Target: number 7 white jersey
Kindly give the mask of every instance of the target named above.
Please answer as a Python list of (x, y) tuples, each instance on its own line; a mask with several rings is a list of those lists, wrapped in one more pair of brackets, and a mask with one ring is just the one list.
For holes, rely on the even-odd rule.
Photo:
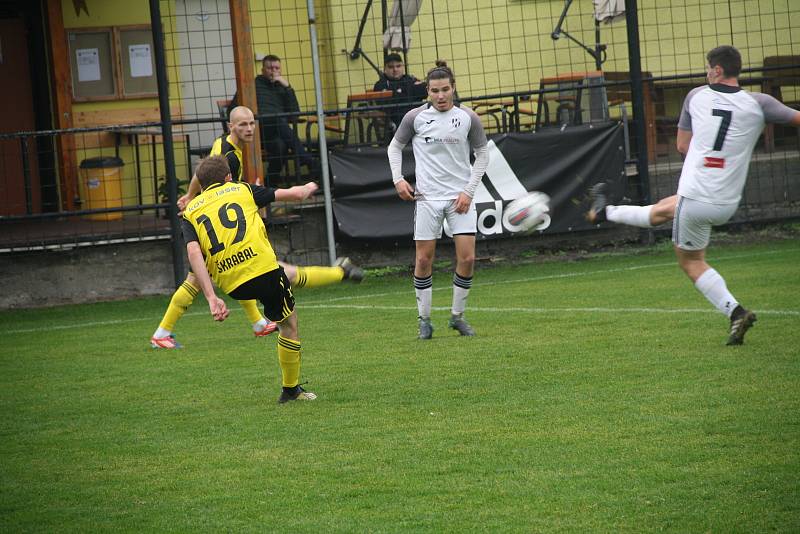
[(678, 188), (678, 195), (691, 199), (716, 204), (731, 204), (739, 202), (746, 181), (750, 159), (757, 140), (766, 122), (789, 123), (796, 112), (768, 95), (747, 92), (738, 87), (718, 84), (695, 88), (688, 94), (684, 102), (678, 127), (692, 132), (691, 142), (683, 166)]

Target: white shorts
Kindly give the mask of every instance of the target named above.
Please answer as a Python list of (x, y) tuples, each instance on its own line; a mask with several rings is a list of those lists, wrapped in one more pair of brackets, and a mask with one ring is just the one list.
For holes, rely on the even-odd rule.
[(738, 203), (730, 204), (712, 204), (679, 196), (673, 223), (672, 241), (680, 249), (689, 251), (706, 249), (709, 244), (712, 226), (724, 224), (733, 216), (738, 207)]
[(414, 240), (436, 240), (442, 236), (443, 224), (446, 219), (451, 235), (466, 234), (475, 234), (477, 230), (477, 212), (474, 202), (470, 205), (470, 209), (466, 213), (460, 214), (455, 211), (456, 200), (416, 200), (415, 204), (414, 225)]

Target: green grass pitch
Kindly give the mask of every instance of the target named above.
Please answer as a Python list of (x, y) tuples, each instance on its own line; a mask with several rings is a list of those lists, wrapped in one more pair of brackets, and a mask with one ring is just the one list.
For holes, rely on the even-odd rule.
[(280, 382), (274, 338), (255, 339), (237, 305), (225, 324), (212, 323), (202, 296), (179, 323), (176, 334), (184, 350), (155, 351), (147, 343), (168, 301), (167, 297), (0, 313), (0, 527), (2, 531), (272, 532), (798, 532), (800, 526), (800, 245), (797, 239), (712, 247), (708, 257), (735, 295), (760, 317), (742, 347), (725, 347), (728, 319), (714, 311), (679, 270), (667, 246), (571, 259), (529, 262), (478, 269), (466, 314), (479, 336), (462, 339), (446, 326), (451, 295), (450, 272), (434, 275), (434, 340), (416, 340), (416, 308), (410, 276), (375, 276), (360, 284), (297, 292), (305, 386), (319, 395), (318, 401), (277, 406)]

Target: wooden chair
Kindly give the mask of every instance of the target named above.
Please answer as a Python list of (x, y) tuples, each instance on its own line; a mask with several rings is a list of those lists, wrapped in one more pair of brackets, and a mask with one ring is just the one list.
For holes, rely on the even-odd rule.
[[(658, 145), (653, 82), (646, 79), (652, 78), (652, 73), (644, 71), (641, 76), (644, 80), (642, 86), (643, 90), (645, 133), (645, 140), (647, 147), (648, 160), (653, 163), (657, 155), (667, 153), (670, 140), (665, 145)], [(608, 101), (610, 107), (620, 105), (632, 104), (632, 93), (630, 84), (606, 86), (606, 93)], [(630, 81), (630, 72), (619, 72), (603, 71), (603, 77), (606, 82)]]
[(600, 78), (602, 74), (598, 71), (576, 72), (564, 73), (556, 76), (541, 78), (537, 106), (537, 120), (536, 125), (537, 129), (548, 126), (573, 125), (581, 124), (583, 115), (582, 102), (584, 95), (584, 89), (588, 88), (587, 80)]
[(348, 110), (345, 114), (345, 123), (343, 135), (345, 146), (352, 143), (351, 138), (354, 127), (357, 131), (356, 144), (385, 144), (388, 138), (388, 130), (390, 126), (390, 120), (385, 110), (359, 110), (358, 107), (367, 107), (379, 105), (387, 102), (393, 95), (392, 91), (371, 91), (363, 93), (349, 95), (347, 99), (347, 106)]
[[(784, 56), (772, 56), (764, 58), (764, 67), (777, 67), (786, 66), (788, 67), (775, 70), (767, 70), (763, 72), (762, 92), (773, 96), (782, 101), (787, 105), (796, 109), (800, 109), (800, 65), (800, 55), (788, 55)], [(775, 148), (775, 124), (766, 124), (764, 131), (764, 147), (766, 152), (773, 152)], [(781, 87), (794, 87), (797, 100), (783, 101)]]

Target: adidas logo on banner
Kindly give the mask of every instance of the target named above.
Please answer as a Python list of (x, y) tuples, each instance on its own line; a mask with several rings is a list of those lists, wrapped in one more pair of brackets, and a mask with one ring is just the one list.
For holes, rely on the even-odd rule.
[[(477, 229), (480, 234), (487, 235), (497, 235), (510, 232), (509, 228), (503, 226), (503, 216), (504, 204), (524, 196), (529, 193), (511, 168), (503, 154), (491, 139), (487, 144), (489, 159), (485, 175), (501, 199), (495, 199), (482, 182), (478, 183), (474, 199), (478, 211), (477, 224)], [(444, 226), (444, 233), (451, 238), (452, 234), (445, 219)]]

